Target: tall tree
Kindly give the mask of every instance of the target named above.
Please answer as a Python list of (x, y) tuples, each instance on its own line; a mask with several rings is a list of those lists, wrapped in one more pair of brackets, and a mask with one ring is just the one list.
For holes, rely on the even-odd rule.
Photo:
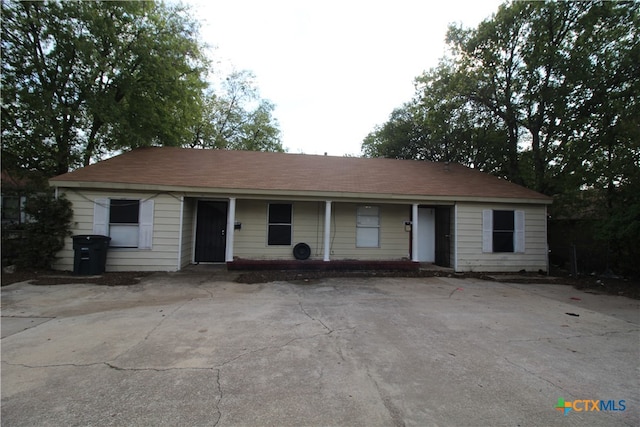
[(566, 132), (569, 145), (561, 154), (568, 160), (562, 174), (579, 177), (579, 190), (569, 187), (565, 199), (575, 200), (572, 194), (587, 191), (598, 203), (595, 212), (599, 221), (595, 234), (609, 250), (609, 266), (624, 271), (640, 271), (637, 261), (640, 253), (640, 178), (640, 76), (640, 2), (605, 2), (593, 8), (582, 19), (582, 24), (593, 31), (580, 33), (567, 66), (575, 71), (575, 77), (570, 83), (571, 115)]
[[(481, 23), (476, 29), (466, 30), (455, 26), (450, 28), (448, 38), (454, 51), (457, 72), (474, 84), (464, 87), (461, 94), (471, 102), (489, 111), (503, 122), (508, 132), (507, 141), (510, 179), (551, 195), (559, 190), (558, 183), (562, 176), (557, 175), (559, 158), (577, 145), (576, 136), (593, 131), (594, 125), (602, 131), (609, 128), (624, 109), (604, 100), (610, 93), (616, 99), (633, 104), (633, 92), (627, 90), (637, 82), (637, 43), (638, 3), (622, 2), (550, 2), (515, 2), (503, 4), (492, 18)], [(612, 118), (608, 123), (593, 121), (591, 117), (594, 107), (605, 105)], [(601, 146), (604, 140), (599, 138), (590, 142), (590, 147)]]
[(460, 163), (505, 177), (509, 177), (508, 171), (503, 168), (507, 161), (503, 142), (507, 137), (507, 132), (502, 123), (485, 110), (468, 101), (466, 97), (461, 95), (463, 86), (470, 85), (470, 80), (460, 78), (461, 74), (456, 72), (448, 61), (444, 60), (437, 67), (416, 78), (416, 93), (412, 101), (393, 111), (388, 121), (382, 125), (376, 127), (365, 139), (362, 145), (363, 155), (371, 157), (386, 157), (438, 161), (451, 161)]
[(183, 143), (192, 125), (202, 118), (202, 91), (206, 86), (204, 79), (208, 64), (198, 40), (198, 25), (182, 7), (150, 2), (65, 1), (19, 2), (2, 0), (2, 150), (15, 159), (16, 167), (42, 170), (49, 176), (66, 172), (71, 168), (84, 165), (110, 151), (154, 144), (177, 145)]
[(507, 135), (503, 152), (506, 153), (507, 162), (504, 166), (508, 179), (517, 183), (523, 183), (519, 165), (518, 145), (521, 138), (521, 128), (520, 123), (522, 114), (517, 105), (522, 92), (522, 83), (517, 77), (517, 71), (522, 63), (518, 55), (518, 48), (523, 36), (523, 11), (521, 6), (510, 8), (501, 5), (496, 18), (482, 22), (477, 29), (466, 29), (451, 25), (446, 38), (453, 52), (453, 72), (458, 80), (468, 82), (458, 88), (459, 94), (470, 103), (485, 109), (501, 121)]
[(533, 2), (514, 1), (503, 4), (493, 16), (474, 28), (450, 27), (447, 38), (452, 53), (439, 66), (418, 77), (414, 99), (368, 136), (363, 145), (364, 154), (391, 156), (400, 153), (409, 157), (436, 160), (444, 157), (474, 166), (555, 197), (552, 215), (573, 216), (588, 206), (587, 213), (598, 227), (589, 231), (598, 237), (621, 269), (637, 270), (640, 234), (640, 104), (640, 3), (599, 1)]
[[(640, 65), (638, 33), (640, 4), (636, 2), (516, 2), (503, 3), (494, 15), (475, 28), (449, 27), (447, 38), (452, 54), (437, 67), (416, 78), (417, 90), (410, 109), (406, 108), (403, 127), (412, 133), (387, 133), (388, 138), (379, 138), (380, 131), (395, 123), (395, 113), (387, 124), (378, 127), (363, 144), (365, 154), (384, 153), (384, 146), (400, 146), (409, 134), (413, 145), (407, 154), (434, 153), (429, 159), (438, 160), (438, 152), (464, 152), (466, 147), (484, 147), (490, 161), (478, 166), (547, 194), (567, 190), (567, 185), (577, 188), (607, 180), (609, 188), (626, 180), (616, 171), (627, 170), (622, 165), (637, 157), (638, 103), (637, 99)], [(469, 130), (488, 129), (503, 142), (496, 144), (487, 136)], [(463, 163), (474, 164), (473, 158), (463, 158)], [(423, 149), (435, 145), (440, 149)]]
[(187, 145), (191, 147), (259, 151), (285, 151), (280, 142), (280, 133), (277, 122), (272, 115), (275, 106), (270, 102), (261, 98), (257, 86), (254, 81), (255, 77), (250, 71), (236, 71), (227, 76), (222, 82), (219, 88), (208, 91), (205, 97), (203, 118), (192, 128), (192, 135)]

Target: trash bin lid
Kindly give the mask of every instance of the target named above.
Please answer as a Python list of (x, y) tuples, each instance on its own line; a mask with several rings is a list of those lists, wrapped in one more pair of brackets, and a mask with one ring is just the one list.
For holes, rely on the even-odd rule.
[(101, 235), (75, 235), (71, 238), (75, 241), (85, 240), (89, 241), (94, 240), (103, 240), (110, 241), (112, 237)]

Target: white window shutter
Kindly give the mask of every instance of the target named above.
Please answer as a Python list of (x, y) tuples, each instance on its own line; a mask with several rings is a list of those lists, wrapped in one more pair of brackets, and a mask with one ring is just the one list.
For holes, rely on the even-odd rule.
[(493, 238), (493, 210), (483, 210), (482, 215), (482, 252), (493, 252), (493, 246), (492, 248)]
[(525, 212), (520, 210), (516, 210), (514, 214), (514, 252), (519, 253), (525, 253)]
[(138, 245), (139, 249), (152, 249), (153, 233), (154, 209), (154, 200), (146, 200), (140, 202), (139, 223), (139, 241)]
[(93, 232), (93, 234), (100, 235), (108, 236), (109, 201), (109, 199), (96, 199), (94, 202)]

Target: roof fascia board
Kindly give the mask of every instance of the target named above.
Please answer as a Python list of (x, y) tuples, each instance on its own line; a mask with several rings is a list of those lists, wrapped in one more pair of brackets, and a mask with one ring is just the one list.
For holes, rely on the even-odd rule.
[(554, 201), (550, 198), (510, 198), (488, 197), (452, 196), (401, 194), (387, 194), (340, 192), (320, 192), (308, 191), (239, 189), (227, 188), (213, 188), (204, 190), (200, 187), (172, 186), (144, 184), (98, 182), (68, 181), (58, 181), (54, 179), (50, 181), (50, 186), (61, 188), (131, 191), (142, 191), (176, 193), (189, 197), (205, 198), (210, 197), (244, 197), (252, 199), (293, 199), (303, 201), (334, 200), (344, 202), (352, 202), (361, 203), (367, 200), (372, 202), (387, 203), (452, 204), (459, 202), (536, 204), (549, 205)]

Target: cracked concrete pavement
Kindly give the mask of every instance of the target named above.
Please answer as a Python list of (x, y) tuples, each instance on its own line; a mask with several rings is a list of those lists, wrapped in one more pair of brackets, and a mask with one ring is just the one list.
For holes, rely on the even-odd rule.
[[(639, 424), (640, 302), (629, 298), (586, 293), (563, 285), (516, 285), (474, 279), (438, 278), (353, 278), (243, 285), (209, 274), (177, 273), (151, 275), (135, 286), (109, 287), (81, 284), (40, 286), (23, 283), (2, 287), (2, 424), (8, 426), (113, 425), (182, 425), (195, 426), (312, 425), (387, 426), (420, 425), (591, 425), (630, 426)], [(581, 399), (625, 400), (625, 411), (571, 412), (565, 416), (554, 408), (559, 397), (569, 401)]]

